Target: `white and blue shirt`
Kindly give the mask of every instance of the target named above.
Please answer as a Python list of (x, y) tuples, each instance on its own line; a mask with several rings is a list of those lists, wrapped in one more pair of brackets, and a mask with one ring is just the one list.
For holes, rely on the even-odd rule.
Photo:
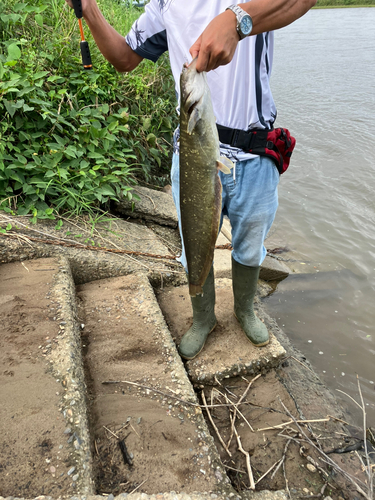
[[(276, 109), (270, 88), (270, 79), (272, 64), (274, 37), (272, 31), (245, 38), (239, 42), (232, 62), (207, 73), (207, 80), (210, 88), (213, 107), (217, 123), (227, 127), (244, 130), (255, 128), (271, 128), (276, 116)], [(133, 25), (131, 30), (126, 37), (126, 42), (139, 55), (155, 62), (164, 52), (168, 51), (178, 99), (179, 99), (179, 82), (183, 64), (191, 61), (190, 48), (213, 18), (225, 11), (230, 3), (228, 0), (214, 0), (203, 2), (199, 0), (152, 0), (145, 6), (145, 11)], [(237, 149), (222, 145), (222, 154), (238, 161), (247, 159), (254, 156)]]

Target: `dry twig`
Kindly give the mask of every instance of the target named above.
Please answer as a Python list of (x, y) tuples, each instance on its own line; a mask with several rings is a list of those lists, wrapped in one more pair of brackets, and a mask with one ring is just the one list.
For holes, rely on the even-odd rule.
[[(296, 420), (286, 407), (280, 399), (280, 402), (286, 412), (294, 422), (298, 428), (300, 433), (304, 436), (307, 441), (312, 447), (318, 451), (321, 456), (321, 459), (326, 463), (331, 466), (346, 478), (357, 490), (366, 500), (373, 500), (373, 491), (369, 491), (368, 486), (362, 481), (357, 478), (353, 477), (345, 471), (335, 462), (328, 456), (309, 438), (303, 429)], [(283, 436), (289, 439), (297, 440), (295, 438), (291, 438), (288, 436)], [(364, 490), (368, 490), (367, 494)]]
[[(281, 459), (277, 461), (255, 482), (255, 485), (259, 483), (262, 479), (268, 475), (276, 465), (281, 464), (282, 459)], [(272, 480), (274, 473), (271, 478)]]
[(207, 413), (209, 419), (215, 431), (220, 442), (227, 453), (231, 458), (232, 456), (232, 455), (221, 436), (218, 429), (213, 420), (210, 412), (208, 408), (205, 396), (203, 389), (201, 393), (201, 394), (204, 405), (204, 407)]
[(148, 479), (148, 478), (146, 479), (135, 488), (128, 494), (131, 494), (133, 493), (140, 488)]
[(119, 436), (118, 436), (108, 428), (107, 427), (103, 425), (103, 428), (109, 432), (111, 434), (117, 439), (120, 440)]
[[(291, 425), (289, 424), (294, 423), (294, 420), (290, 420), (290, 421), (275, 425), (275, 426), (268, 427), (259, 429), (257, 429), (258, 432), (263, 431), (270, 430), (274, 430), (281, 429), (286, 426)], [(331, 419), (327, 417), (328, 418), (323, 419), (307, 420), (296, 420), (296, 422), (303, 424), (309, 423), (326, 422), (330, 421)]]
[(236, 437), (239, 451), (245, 455), (246, 461), (246, 465), (249, 478), (250, 485), (250, 489), (255, 490), (255, 486), (254, 479), (251, 467), (250, 458), (250, 454), (246, 451), (243, 449), (240, 437), (238, 434), (237, 430), (234, 425), (234, 430)]

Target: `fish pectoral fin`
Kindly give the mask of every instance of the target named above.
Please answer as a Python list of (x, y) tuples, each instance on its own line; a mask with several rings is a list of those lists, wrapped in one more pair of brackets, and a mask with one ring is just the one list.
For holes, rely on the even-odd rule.
[(188, 121), (187, 130), (188, 134), (191, 135), (196, 125), (201, 118), (202, 118), (201, 113), (201, 107), (196, 104), (192, 110)]
[(218, 159), (217, 162), (217, 168), (225, 174), (229, 174), (230, 173), (232, 168), (234, 168), (234, 165), (232, 161), (225, 157), (220, 157), (219, 161)]

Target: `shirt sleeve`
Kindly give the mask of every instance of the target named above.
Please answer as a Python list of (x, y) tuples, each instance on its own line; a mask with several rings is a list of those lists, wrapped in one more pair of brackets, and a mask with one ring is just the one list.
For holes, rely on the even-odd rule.
[(145, 11), (134, 23), (130, 31), (126, 37), (126, 41), (131, 48), (139, 55), (144, 58), (149, 59), (156, 62), (161, 55), (168, 50), (166, 30), (159, 6), (159, 0), (151, 0), (145, 7)]

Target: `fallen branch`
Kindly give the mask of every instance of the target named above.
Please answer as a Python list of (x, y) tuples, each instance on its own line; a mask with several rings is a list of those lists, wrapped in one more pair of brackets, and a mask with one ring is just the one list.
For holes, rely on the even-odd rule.
[[(277, 461), (255, 482), (255, 485), (259, 483), (262, 479), (266, 477), (276, 465), (280, 464), (281, 466), (281, 460), (283, 459), (281, 459)], [(273, 475), (271, 478), (272, 479)]]
[[(357, 490), (367, 500), (373, 500), (373, 491), (368, 494), (362, 488), (368, 489), (368, 485), (367, 485), (358, 479), (353, 477), (345, 471), (335, 462), (326, 455), (307, 435), (297, 421), (286, 407), (283, 402), (279, 399), (281, 404), (285, 411), (294, 422), (297, 427), (300, 433), (305, 437), (307, 441), (313, 448), (317, 450), (320, 455), (322, 456), (322, 460), (326, 463), (331, 466), (343, 475)], [(297, 440), (294, 438), (284, 436), (290, 439)]]
[[(206, 408), (206, 406), (179, 398), (169, 393), (166, 393), (157, 389), (137, 383), (129, 381), (123, 380), (118, 380), (116, 381), (103, 381), (102, 384), (104, 385), (119, 384), (124, 383), (122, 384), (127, 384), (142, 388), (146, 390), (152, 391), (156, 393), (169, 398), (174, 399), (184, 404), (199, 408)], [(232, 407), (234, 406), (233, 402), (228, 404), (223, 404), (207, 405), (207, 408), (224, 407)], [(237, 408), (238, 413), (242, 416), (249, 426), (251, 427), (250, 425)], [(245, 401), (240, 404), (249, 404)]]
[(203, 389), (201, 393), (201, 394), (204, 405), (205, 410), (206, 410), (208, 417), (213, 427), (220, 442), (225, 450), (229, 456), (230, 457), (232, 457), (232, 454), (226, 445), (220, 434), (218, 429), (212, 418), (211, 414), (208, 408), (205, 396)]
[(246, 465), (249, 478), (250, 485), (250, 489), (255, 490), (255, 486), (254, 479), (251, 467), (250, 458), (250, 454), (246, 451), (243, 449), (240, 437), (238, 434), (237, 430), (234, 426), (234, 430), (236, 437), (239, 451), (245, 455), (246, 459)]
[(284, 451), (279, 463), (277, 467), (273, 473), (271, 477), (271, 481), (273, 479), (277, 472), (280, 467), (281, 466), (282, 466), (285, 461), (286, 457), (287, 450), (291, 441), (293, 440), (289, 439), (286, 444), (284, 448)]
[(120, 440), (119, 436), (117, 435), (108, 428), (107, 427), (103, 425), (103, 428), (109, 432), (111, 434), (117, 439)]
[[(290, 421), (275, 425), (275, 426), (268, 427), (259, 429), (257, 429), (258, 432), (263, 431), (270, 430), (281, 429), (286, 426), (290, 425), (290, 424), (295, 422), (294, 420), (290, 420)], [(332, 419), (328, 417), (323, 419), (305, 420), (296, 420), (296, 422), (303, 424), (310, 423), (327, 422), (331, 420)]]
[[(77, 243), (70, 243), (60, 239), (53, 240), (33, 237), (31, 236), (26, 236), (29, 240), (50, 245), (54, 245), (77, 248), (86, 250), (95, 251), (100, 251), (118, 254), (142, 256), (158, 259), (176, 260), (177, 256), (167, 255), (152, 254), (144, 252), (121, 249), (103, 247), (99, 247), (88, 245), (81, 244)], [(9, 232), (1, 235), (13, 239), (19, 236), (15, 233)]]
[(135, 488), (129, 493), (129, 495), (133, 493), (141, 487), (148, 479), (148, 478), (146, 479)]

